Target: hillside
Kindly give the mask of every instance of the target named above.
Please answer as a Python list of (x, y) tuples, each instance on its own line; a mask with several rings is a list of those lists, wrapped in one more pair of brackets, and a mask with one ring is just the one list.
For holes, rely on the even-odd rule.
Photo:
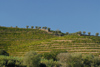
[[(13, 50), (13, 48), (16, 50), (18, 49), (16, 48), (14, 48), (14, 47), (23, 45), (24, 44), (31, 44), (29, 43), (43, 40), (55, 37), (54, 35), (50, 34), (49, 34), (45, 31), (44, 31), (37, 29), (32, 29), (18, 28), (4, 27), (0, 27), (0, 49), (4, 49), (8, 51), (9, 51), (10, 54)], [(11, 49), (9, 48), (12, 47)]]
[(60, 37), (52, 35), (53, 34), (48, 33), (45, 31), (37, 29), (30, 29), (16, 28), (0, 27), (0, 49), (4, 49), (12, 56), (24, 56), (25, 53), (29, 51), (35, 51), (39, 53), (49, 52), (53, 50), (55, 51), (56, 50), (61, 50), (73, 53), (81, 53), (85, 54), (87, 53), (91, 53), (95, 55), (99, 56), (100, 52), (100, 37), (98, 36), (79, 36), (74, 34), (72, 35), (60, 36)]

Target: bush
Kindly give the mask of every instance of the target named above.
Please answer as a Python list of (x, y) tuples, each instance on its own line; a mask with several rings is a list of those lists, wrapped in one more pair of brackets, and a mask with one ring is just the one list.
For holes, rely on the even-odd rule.
[(57, 56), (58, 59), (62, 65), (62, 67), (100, 67), (100, 57), (95, 57), (91, 54), (84, 55), (76, 53), (61, 53), (58, 55)]
[(46, 67), (47, 66), (43, 63), (39, 63), (41, 64), (38, 66), (42, 67)]
[(84, 55), (82, 59), (83, 59), (83, 63), (85, 67), (91, 67), (92, 61), (94, 57), (92, 54), (87, 54), (89, 55)]
[(91, 54), (90, 54), (83, 56), (82, 60), (83, 58), (83, 61), (84, 67), (100, 67), (100, 57), (96, 57)]
[(28, 67), (39, 67), (40, 61), (40, 55), (33, 51), (29, 51), (31, 52), (28, 52), (25, 56), (23, 60), (23, 64), (27, 66)]
[(16, 62), (15, 60), (8, 60), (7, 65), (9, 67), (14, 67)]
[(8, 54), (5, 50), (0, 50), (0, 55), (2, 55), (9, 56), (9, 52)]
[(94, 57), (91, 64), (91, 67), (100, 67), (100, 57)]
[(57, 61), (53, 61), (53, 59), (48, 60), (46, 59), (41, 59), (41, 63), (46, 65), (46, 67), (60, 67), (61, 66), (59, 62)]
[(64, 53), (60, 53), (57, 57), (60, 62), (61, 62), (62, 66), (63, 67), (82, 67), (83, 66), (82, 61), (82, 55), (80, 54), (76, 54), (78, 53), (74, 54)]
[(43, 53), (42, 56), (44, 58), (50, 60), (48, 59), (53, 59), (52, 54), (50, 53)]
[(50, 60), (50, 59), (57, 60), (56, 56), (60, 53), (63, 53), (64, 51), (64, 53), (68, 51), (57, 50), (53, 50), (49, 53), (43, 53), (42, 56), (44, 58)]
[(2, 67), (6, 65), (7, 61), (3, 60), (0, 60), (0, 67)]
[(8, 56), (1, 55), (0, 58), (0, 67), (4, 67), (2, 66), (7, 67), (27, 67), (23, 65), (22, 64), (22, 58), (20, 58)]

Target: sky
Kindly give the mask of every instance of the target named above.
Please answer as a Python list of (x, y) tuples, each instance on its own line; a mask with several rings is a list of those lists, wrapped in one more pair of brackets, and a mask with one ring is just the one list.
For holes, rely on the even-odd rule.
[(100, 0), (0, 0), (0, 26), (4, 26), (8, 27), (12, 26), (13, 27), (17, 26), (21, 28), (25, 28), (28, 24), (29, 27), (34, 26), (41, 26), (41, 27), (45, 26), (49, 27), (53, 30), (60, 30), (65, 33), (67, 32), (72, 33), (80, 31), (86, 31), (86, 33), (91, 32), (92, 35), (95, 35), (96, 32), (100, 33)]

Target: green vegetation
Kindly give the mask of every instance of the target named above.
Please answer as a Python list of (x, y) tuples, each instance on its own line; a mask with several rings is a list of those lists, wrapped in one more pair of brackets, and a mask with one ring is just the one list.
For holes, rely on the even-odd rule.
[(56, 50), (52, 50), (51, 52), (47, 53), (42, 53), (42, 58), (44, 58), (50, 60), (50, 59), (57, 60), (57, 58), (56, 58), (59, 53), (64, 53), (68, 51)]
[(35, 26), (31, 26), (31, 29), (35, 28), (33, 27)]
[[(66, 51), (71, 53), (76, 52), (76, 53), (80, 53), (84, 54), (91, 53), (94, 55), (98, 55), (97, 56), (100, 54), (100, 50), (99, 47), (100, 49), (99, 43), (100, 45), (100, 37), (98, 36), (78, 36), (77, 34), (81, 33), (81, 31), (74, 33), (71, 34), (67, 32), (67, 36), (66, 34), (62, 34), (66, 36), (61, 36), (59, 37), (52, 34), (56, 33), (60, 35), (61, 33), (62, 32), (58, 30), (56, 31), (52, 31), (52, 30), (49, 32), (46, 31), (41, 29), (30, 29), (18, 28), (4, 27), (0, 27), (0, 49), (4, 49), (5, 50), (12, 56), (24, 56), (26, 52), (33, 50), (36, 51), (36, 52), (41, 54), (42, 53), (48, 53), (54, 50), (58, 50), (59, 52), (59, 50)], [(53, 32), (55, 33), (52, 33)]]
[[(38, 43), (43, 41), (44, 40), (56, 37), (57, 36), (55, 36), (51, 34), (49, 34), (45, 31), (40, 30), (36, 29), (31, 29), (17, 28), (4, 27), (0, 27), (0, 49), (4, 49), (11, 55), (15, 55), (16, 52), (19, 52), (25, 50), (22, 48), (25, 48), (28, 52), (28, 49), (27, 49), (30, 45), (34, 45), (38, 44)], [(22, 50), (19, 50), (20, 49)]]
[(25, 56), (23, 60), (23, 64), (27, 66), (28, 67), (39, 67), (40, 63), (40, 55), (33, 51), (29, 51), (31, 52), (28, 52)]
[(0, 50), (0, 55), (2, 55), (9, 56), (9, 52), (8, 54), (5, 50)]
[(0, 67), (27, 67), (22, 64), (23, 60), (23, 58), (14, 57), (8, 56), (0, 55)]
[(15, 27), (18, 28), (18, 26)]
[(59, 53), (61, 54), (57, 54), (59, 55), (57, 56), (62, 66), (63, 67), (99, 67), (100, 65), (100, 58), (98, 57), (93, 56), (92, 54), (88, 54), (84, 55), (77, 53)]
[(26, 26), (27, 30), (29, 26)]
[(66, 35), (70, 34), (68, 33), (70, 32), (66, 32)]
[(41, 59), (41, 63), (45, 65), (47, 66), (45, 67), (60, 67), (62, 65), (58, 62), (60, 61), (55, 61), (52, 59), (49, 60), (45, 59)]
[(89, 37), (91, 33), (92, 32), (88, 32)]
[[(0, 63), (1, 67), (6, 66), (6, 67), (11, 65), (16, 66), (20, 66), (24, 67), (26, 66), (30, 67), (33, 63), (33, 65), (38, 64), (35, 66), (39, 67), (37, 66), (57, 67), (77, 67), (99, 67), (100, 61), (99, 63), (100, 59), (98, 56), (100, 56), (100, 40), (99, 33), (97, 34), (96, 32), (96, 36), (91, 36), (90, 34), (92, 33), (88, 32), (88, 35), (84, 34), (86, 33), (84, 30), (82, 35), (81, 31), (75, 33), (71, 33), (65, 32), (67, 33), (62, 33), (61, 31), (57, 30), (56, 31), (50, 30), (48, 32), (47, 28), (48, 29), (47, 27), (42, 27), (43, 29), (40, 27), (36, 26), (36, 29), (33, 29), (33, 27), (29, 28), (22, 28), (14, 27), (16, 28), (8, 27), (0, 27), (0, 49), (3, 49), (1, 50), (0, 51), (0, 58), (6, 58), (1, 60), (0, 59)], [(29, 51), (36, 51), (34, 52), (30, 52), (27, 54), (25, 54)], [(29, 61), (30, 65), (26, 64), (27, 61), (28, 63)], [(24, 57), (20, 59), (19, 57)], [(18, 57), (17, 58), (17, 59), (14, 58)], [(34, 59), (35, 56), (35, 61)], [(66, 60), (67, 58), (67, 62)], [(89, 54), (90, 53), (92, 54)]]
[(100, 35), (98, 34), (100, 33), (96, 33), (96, 36)]
[(84, 36), (86, 32), (84, 30), (83, 32)]
[(50, 28), (48, 28), (49, 33), (50, 32)]
[[(83, 55), (80, 53), (61, 53), (57, 54), (57, 60), (53, 60), (53, 58), (49, 59), (49, 60), (40, 56), (42, 55), (40, 54), (35, 53), (37, 52), (31, 51), (27, 53), (26, 54), (23, 58), (19, 57), (21, 58), (17, 57), (13, 57), (9, 56), (0, 55), (0, 67), (99, 67), (100, 65), (100, 58), (91, 54), (87, 54)], [(52, 54), (50, 55), (55, 55), (53, 54)]]

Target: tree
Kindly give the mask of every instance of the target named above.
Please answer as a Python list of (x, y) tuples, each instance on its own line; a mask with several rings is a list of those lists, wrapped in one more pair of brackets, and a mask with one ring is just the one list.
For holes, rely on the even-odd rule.
[(92, 32), (88, 32), (89, 37), (91, 33)]
[(41, 27), (38, 27), (38, 29), (41, 29)]
[(31, 26), (32, 30), (34, 27), (35, 26)]
[(63, 33), (58, 33), (58, 36), (63, 36)]
[(38, 29), (38, 26), (35, 26), (36, 29)]
[(84, 36), (86, 32), (84, 30), (83, 32)]
[(28, 67), (39, 67), (40, 61), (40, 55), (33, 51), (29, 51), (31, 52), (28, 52), (25, 56), (23, 60), (23, 64), (27, 66)]
[(48, 32), (50, 32), (50, 28), (48, 28)]
[(78, 33), (80, 36), (82, 34), (80, 30)]
[(44, 27), (41, 28), (44, 29)]
[(58, 36), (62, 36), (62, 34), (60, 30), (57, 30), (53, 33)]
[(56, 30), (57, 33), (61, 33), (61, 31), (60, 30)]
[(26, 26), (27, 30), (29, 26)]
[(18, 26), (15, 27), (18, 28)]
[(70, 32), (66, 32), (66, 35), (70, 34), (68, 33)]
[(46, 25), (44, 28), (45, 29), (47, 29)]
[(96, 36), (100, 35), (98, 34), (100, 33), (96, 33)]

